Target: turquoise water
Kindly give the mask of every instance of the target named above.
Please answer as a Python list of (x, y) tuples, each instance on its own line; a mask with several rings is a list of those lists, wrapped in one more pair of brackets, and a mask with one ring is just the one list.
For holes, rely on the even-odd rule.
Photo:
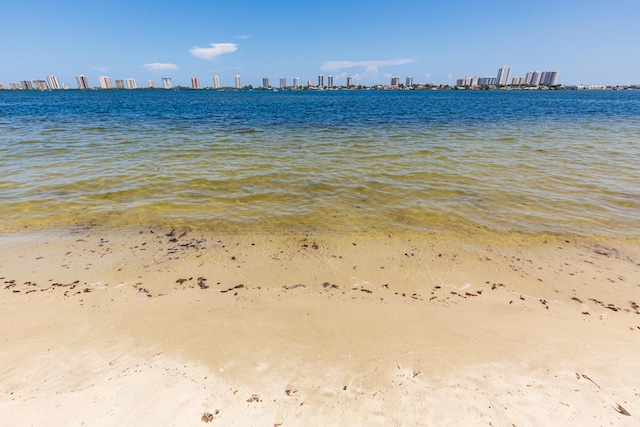
[(640, 92), (555, 91), (551, 92), (378, 91), (373, 92), (159, 91), (112, 91), (0, 92), (0, 232), (88, 225), (125, 228), (152, 225), (187, 226), (221, 232), (289, 232), (308, 231), (338, 233), (472, 231), (591, 234), (611, 236), (640, 236)]

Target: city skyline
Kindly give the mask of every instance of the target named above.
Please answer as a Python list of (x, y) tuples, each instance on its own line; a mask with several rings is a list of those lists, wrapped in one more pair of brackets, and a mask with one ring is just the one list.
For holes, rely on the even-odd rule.
[(492, 2), (491, 13), (485, 13), (478, 3), (464, 0), (455, 3), (408, 0), (396, 10), (379, 0), (346, 3), (328, 0), (312, 14), (297, 2), (282, 0), (261, 4), (244, 0), (232, 3), (212, 3), (200, 0), (177, 6), (163, 0), (155, 3), (115, 0), (108, 5), (109, 10), (127, 10), (126, 14), (104, 13), (102, 8), (72, 0), (62, 0), (54, 3), (35, 0), (30, 5), (28, 14), (17, 14), (0, 26), (0, 36), (7, 41), (0, 52), (0, 83), (40, 80), (51, 74), (57, 76), (60, 84), (75, 87), (75, 75), (82, 74), (96, 87), (101, 76), (160, 82), (162, 77), (170, 77), (174, 85), (188, 87), (192, 76), (206, 77), (208, 86), (216, 74), (222, 87), (234, 87), (234, 75), (241, 75), (245, 84), (259, 87), (265, 75), (276, 81), (280, 77), (316, 80), (318, 75), (333, 76), (335, 86), (344, 86), (349, 76), (355, 85), (387, 84), (393, 76), (413, 76), (415, 82), (455, 85), (457, 78), (470, 75), (495, 75), (495, 64), (510, 64), (512, 75), (523, 75), (531, 70), (562, 70), (559, 85), (589, 84), (632, 85), (640, 83), (640, 58), (634, 54), (640, 31), (634, 21), (640, 14), (640, 1), (618, 0), (614, 6), (606, 7), (598, 0), (564, 1), (539, 0), (533, 5), (497, 0)]

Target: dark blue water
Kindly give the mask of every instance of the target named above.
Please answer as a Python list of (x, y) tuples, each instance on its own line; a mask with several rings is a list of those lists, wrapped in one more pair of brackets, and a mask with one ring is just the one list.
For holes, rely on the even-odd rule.
[(63, 91), (41, 92), (0, 91), (0, 203), (5, 231), (90, 224), (118, 227), (158, 224), (187, 224), (194, 227), (239, 232), (310, 230), (325, 232), (424, 232), (484, 229), (496, 232), (547, 232), (640, 236), (640, 92), (628, 91), (232, 91), (137, 91)]

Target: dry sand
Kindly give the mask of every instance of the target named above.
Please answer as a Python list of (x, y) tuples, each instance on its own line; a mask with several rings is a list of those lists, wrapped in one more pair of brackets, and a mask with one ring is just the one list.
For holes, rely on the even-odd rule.
[(306, 425), (458, 425), (463, 426), (640, 425), (640, 296), (640, 241), (515, 235), (506, 239), (471, 236), (212, 236), (185, 230), (136, 230), (88, 230), (0, 236), (0, 412), (2, 425), (222, 425), (289, 426)]

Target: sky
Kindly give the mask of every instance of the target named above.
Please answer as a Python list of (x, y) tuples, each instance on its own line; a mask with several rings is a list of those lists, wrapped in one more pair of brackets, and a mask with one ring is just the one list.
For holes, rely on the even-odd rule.
[(460, 0), (348, 1), (325, 0), (311, 3), (289, 0), (251, 1), (243, 0), (123, 1), (27, 0), (22, 3), (3, 4), (0, 26), (0, 82), (5, 84), (57, 75), (61, 84), (77, 87), (75, 75), (86, 75), (91, 86), (99, 86), (99, 76), (115, 79), (136, 78), (139, 87), (146, 87), (148, 79), (160, 86), (163, 77), (171, 77), (174, 85), (191, 86), (191, 77), (199, 77), (201, 87), (213, 86), (212, 76), (218, 75), (222, 86), (232, 86), (236, 75), (240, 75), (243, 85), (262, 86), (262, 77), (268, 77), (272, 86), (279, 86), (279, 77), (286, 77), (288, 85), (298, 76), (303, 85), (310, 79), (316, 85), (319, 74), (333, 75), (335, 85), (343, 85), (350, 76), (356, 85), (388, 84), (392, 76), (413, 77), (415, 83), (455, 84), (457, 78), (469, 76), (495, 76), (502, 65), (511, 67), (510, 78), (523, 76), (529, 71), (558, 70), (560, 84), (640, 84), (640, 0), (537, 0), (532, 2)]

